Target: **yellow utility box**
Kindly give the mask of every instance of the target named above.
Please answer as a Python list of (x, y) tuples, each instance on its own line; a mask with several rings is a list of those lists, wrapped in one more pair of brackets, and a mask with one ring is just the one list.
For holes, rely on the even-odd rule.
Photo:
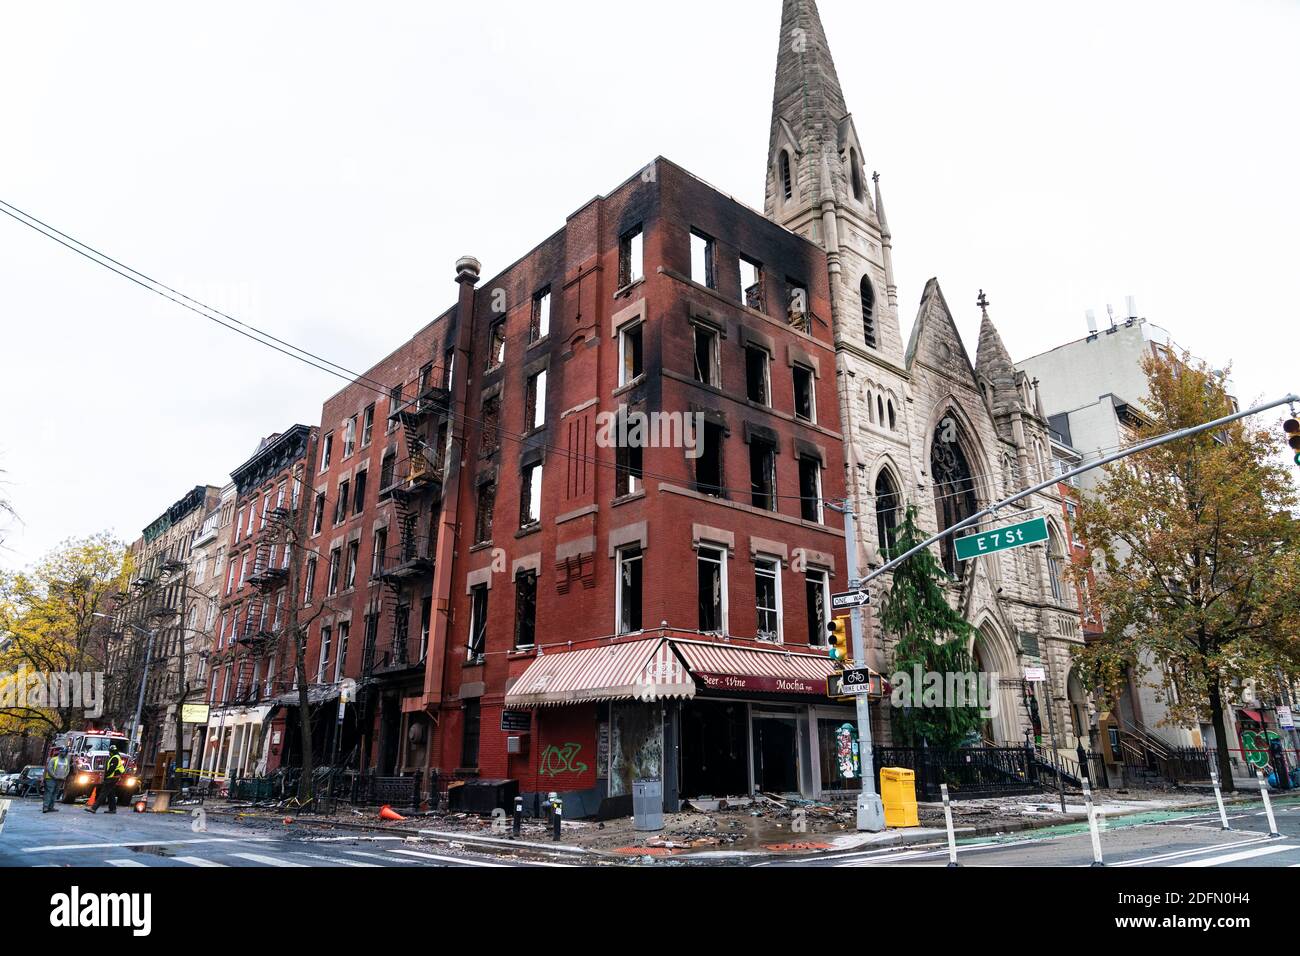
[(900, 768), (882, 768), (881, 773), (881, 798), (884, 806), (886, 826), (890, 828), (912, 828), (919, 827), (919, 820), (914, 770)]

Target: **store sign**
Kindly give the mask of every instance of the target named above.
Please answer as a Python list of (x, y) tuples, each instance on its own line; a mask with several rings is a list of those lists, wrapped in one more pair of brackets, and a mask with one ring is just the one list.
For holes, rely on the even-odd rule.
[(1291, 707), (1282, 706), (1276, 707), (1276, 714), (1279, 725), (1283, 728), (1289, 730), (1295, 729), (1293, 713)]
[(695, 675), (711, 690), (719, 691), (810, 696), (822, 697), (826, 690), (824, 683), (810, 679), (753, 675), (731, 675), (700, 673)]
[(532, 713), (525, 711), (502, 711), (500, 726), (502, 732), (514, 734), (527, 733), (531, 730)]
[(190, 703), (182, 704), (182, 722), (186, 724), (207, 724), (210, 716), (210, 708), (208, 704)]
[(1047, 680), (1046, 669), (1043, 667), (1025, 667), (1025, 681), (1029, 683), (1045, 683)]

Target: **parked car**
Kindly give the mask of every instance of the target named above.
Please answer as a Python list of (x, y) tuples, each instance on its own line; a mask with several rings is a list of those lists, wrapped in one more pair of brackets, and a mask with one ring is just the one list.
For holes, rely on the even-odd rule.
[(19, 776), (17, 773), (8, 773), (0, 775), (0, 795), (11, 795), (15, 793)]
[(43, 787), (44, 769), (43, 765), (29, 765), (23, 769), (19, 775), (15, 791), (17, 796), (24, 797), (31, 795), (41, 795)]

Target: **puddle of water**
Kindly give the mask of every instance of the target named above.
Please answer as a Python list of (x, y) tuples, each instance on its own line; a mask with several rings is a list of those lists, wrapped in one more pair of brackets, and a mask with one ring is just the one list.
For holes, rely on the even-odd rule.
[(135, 853), (165, 858), (169, 858), (174, 856), (174, 852), (171, 848), (163, 846), (130, 846), (125, 849)]

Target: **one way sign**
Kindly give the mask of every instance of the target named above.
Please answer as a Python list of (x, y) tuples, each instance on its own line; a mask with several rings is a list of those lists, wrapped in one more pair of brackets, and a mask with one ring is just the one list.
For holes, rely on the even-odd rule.
[(865, 588), (854, 591), (836, 594), (832, 596), (832, 609), (836, 611), (847, 610), (865, 607), (871, 605), (870, 594)]

